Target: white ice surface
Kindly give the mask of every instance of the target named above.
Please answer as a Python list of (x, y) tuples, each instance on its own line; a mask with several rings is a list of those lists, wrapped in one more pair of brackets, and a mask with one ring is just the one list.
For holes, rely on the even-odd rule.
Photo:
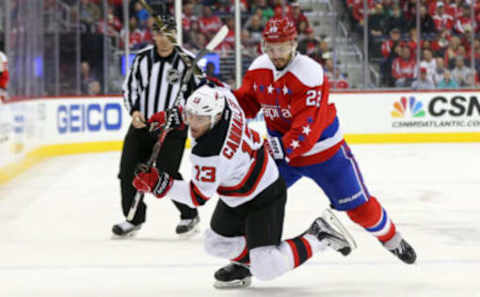
[[(136, 297), (150, 296), (161, 297), (267, 296), (384, 297), (402, 296), (480, 297), (480, 144), (416, 144), (412, 145), (370, 145), (352, 146), (370, 192), (379, 198), (403, 235), (415, 248), (418, 254), (418, 264), (407, 266), (391, 255), (372, 237), (353, 223), (343, 213), (339, 216), (351, 230), (360, 247), (346, 258), (329, 251), (315, 256), (312, 260), (276, 280), (268, 282), (254, 281), (252, 287), (246, 290), (220, 291), (212, 287), (214, 271), (227, 262), (204, 254), (201, 235), (187, 241), (178, 240), (173, 232), (179, 216), (171, 201), (147, 197), (148, 213), (147, 222), (136, 238), (128, 240), (111, 240), (112, 224), (122, 221), (117, 174), (119, 153), (89, 154), (54, 158), (34, 167), (0, 189), (0, 297), (36, 296), (41, 297), (127, 296)], [(290, 189), (286, 212), (284, 238), (292, 237), (304, 231), (329, 203), (324, 195), (310, 180), (301, 180)], [(211, 201), (200, 210), (202, 229), (206, 228), (216, 201)], [(188, 159), (182, 166), (183, 176), (190, 176)]]

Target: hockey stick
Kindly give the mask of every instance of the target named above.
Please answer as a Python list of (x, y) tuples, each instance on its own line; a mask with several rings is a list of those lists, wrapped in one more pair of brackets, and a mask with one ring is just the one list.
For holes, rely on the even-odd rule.
[(164, 29), (164, 24), (161, 18), (157, 16), (156, 15), (155, 13), (148, 3), (145, 2), (145, 0), (139, 0), (140, 3), (147, 11), (157, 24), (162, 32), (163, 32), (172, 43), (176, 44), (177, 42), (174, 35)]
[[(183, 97), (184, 92), (186, 92), (189, 82), (193, 74), (194, 69), (201, 58), (210, 51), (217, 47), (224, 39), (228, 33), (228, 27), (225, 25), (221, 27), (221, 28), (207, 45), (207, 46), (198, 53), (188, 69), (181, 83), (181, 87), (176, 97), (174, 102), (174, 106), (178, 105)], [(147, 171), (153, 166), (155, 166), (156, 161), (158, 157), (159, 153), (167, 134), (171, 129), (168, 122), (159, 136), (157, 141), (153, 147), (151, 156), (146, 164), (140, 164), (139, 169)], [(134, 201), (130, 208), (128, 213), (127, 220), (131, 222), (135, 216), (139, 204), (143, 196), (141, 192), (137, 191), (135, 196)]]

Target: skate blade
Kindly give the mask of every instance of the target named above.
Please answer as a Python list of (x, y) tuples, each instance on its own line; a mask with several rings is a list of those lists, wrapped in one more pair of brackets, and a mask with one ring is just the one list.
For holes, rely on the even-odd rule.
[(112, 234), (111, 239), (114, 240), (124, 240), (129, 239), (136, 236), (137, 232), (138, 231), (133, 231), (124, 235)]
[(126, 239), (136, 236), (137, 232), (141, 229), (140, 228), (136, 228), (136, 229), (126, 233), (122, 234), (114, 226), (112, 229), (112, 234), (113, 232), (111, 239), (117, 240)]
[(200, 232), (200, 230), (199, 226), (195, 226), (193, 229), (187, 232), (183, 233), (177, 234), (179, 238), (179, 239), (184, 240), (190, 239), (191, 238)]
[(214, 287), (217, 289), (237, 289), (246, 288), (250, 286), (251, 284), (251, 277), (247, 277), (241, 280), (236, 280), (228, 282), (225, 282), (216, 280), (214, 284)]
[(344, 235), (352, 250), (357, 248), (357, 245), (353, 237), (350, 233), (336, 216), (333, 211), (329, 209), (325, 209), (322, 214), (322, 218), (326, 220), (331, 224), (336, 227), (338, 231)]

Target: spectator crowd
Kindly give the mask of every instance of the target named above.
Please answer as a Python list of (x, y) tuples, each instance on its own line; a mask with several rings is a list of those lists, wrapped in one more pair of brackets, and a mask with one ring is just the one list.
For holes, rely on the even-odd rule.
[[(380, 87), (398, 87), (418, 89), (480, 87), (480, 1), (466, 0), (420, 0), (420, 39), (416, 27), (417, 0), (367, 0), (369, 49), (370, 65), (376, 67), (381, 77)], [(337, 89), (351, 88), (347, 74), (340, 71), (340, 61), (336, 60), (330, 43), (332, 37), (322, 32), (317, 32), (307, 17), (298, 0), (241, 0), (241, 52), (245, 63), (244, 68), (256, 57), (262, 53), (261, 42), (263, 29), (268, 19), (274, 16), (286, 15), (293, 21), (298, 31), (298, 51), (309, 56), (322, 64), (331, 86)], [(71, 7), (72, 18), (80, 23), (82, 38), (81, 88), (83, 93), (96, 94), (102, 91), (101, 85), (103, 74), (102, 63), (98, 59), (98, 50), (104, 50), (100, 43), (94, 51), (89, 46), (85, 51), (83, 46), (94, 43), (83, 35), (107, 36), (120, 51), (125, 45), (125, 33), (123, 0), (61, 0)], [(234, 0), (183, 0), (182, 22), (184, 46), (194, 53), (203, 48), (221, 26), (227, 25), (231, 32), (215, 50), (221, 60), (219, 64), (209, 63), (206, 68), (208, 74), (233, 84), (233, 71), (216, 69), (234, 61)], [(155, 22), (138, 0), (130, 0), (128, 24), (129, 31), (128, 46), (133, 52), (152, 43), (152, 27)], [(364, 15), (364, 0), (344, 0), (344, 9), (352, 29), (363, 41)], [(146, 0), (153, 6), (164, 13), (174, 14), (174, 0)], [(56, 0), (44, 0), (45, 9), (57, 10)], [(420, 58), (417, 66), (417, 49), (418, 45)], [(58, 23), (45, 21), (45, 25)]]
[[(420, 89), (472, 87), (480, 87), (480, 2), (469, 0), (419, 0), (420, 14), (420, 35), (417, 31), (416, 22), (417, 0), (368, 0), (368, 23), (369, 49), (374, 61), (378, 61), (380, 72), (382, 76), (382, 86), (389, 87), (399, 87)], [(347, 0), (346, 5), (348, 9), (351, 23), (355, 32), (363, 32), (364, 18), (364, 0)], [(420, 62), (417, 66), (417, 46), (420, 47)]]
[[(344, 74), (337, 71), (333, 65), (331, 51), (325, 37), (321, 38), (315, 32), (297, 1), (272, 0), (257, 0), (251, 1), (241, 0), (241, 8), (242, 24), (241, 37), (242, 55), (250, 61), (262, 53), (261, 46), (262, 32), (265, 24), (272, 16), (285, 15), (290, 17), (295, 24), (299, 34), (299, 43), (298, 50), (316, 60), (324, 66), (331, 85), (337, 88), (348, 88), (349, 86)], [(228, 25), (230, 32), (224, 41), (216, 48), (216, 52), (223, 58), (232, 57), (234, 48), (234, 0), (184, 0), (182, 13), (183, 43), (186, 48), (194, 52), (204, 48), (209, 41), (222, 25)], [(108, 35), (119, 40), (118, 46), (123, 47), (126, 33), (122, 24), (123, 16), (123, 5), (121, 0), (109, 0), (105, 21), (102, 0), (80, 0), (78, 13), (84, 32), (93, 32)], [(139, 1), (131, 0), (129, 7), (129, 32), (128, 45), (131, 50), (138, 50), (152, 43), (152, 28), (154, 21)], [(207, 69), (209, 74), (229, 82), (233, 83), (233, 77), (231, 73), (218, 73), (218, 69), (214, 69), (215, 65), (210, 65)], [(174, 0), (164, 0), (162, 8), (164, 13), (174, 14)], [(94, 76), (97, 71), (90, 69)], [(88, 60), (82, 62), (89, 64)]]

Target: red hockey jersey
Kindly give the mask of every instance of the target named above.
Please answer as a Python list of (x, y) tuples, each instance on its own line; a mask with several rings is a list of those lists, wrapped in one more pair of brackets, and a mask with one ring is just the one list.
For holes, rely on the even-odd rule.
[(329, 103), (329, 87), (322, 66), (312, 59), (302, 54), (297, 54), (291, 62), (281, 71), (277, 71), (267, 55), (260, 56), (252, 63), (243, 80), (242, 86), (234, 92), (247, 117), (253, 119), (262, 108), (269, 135), (281, 136), (282, 141), (286, 155), (286, 161), (293, 166), (305, 166), (328, 160), (338, 149), (343, 140), (343, 136), (338, 127), (338, 121), (336, 121), (336, 109), (333, 103)]
[(6, 55), (2, 52), (0, 50), (0, 89), (6, 89), (8, 84), (9, 78), (8, 63)]

